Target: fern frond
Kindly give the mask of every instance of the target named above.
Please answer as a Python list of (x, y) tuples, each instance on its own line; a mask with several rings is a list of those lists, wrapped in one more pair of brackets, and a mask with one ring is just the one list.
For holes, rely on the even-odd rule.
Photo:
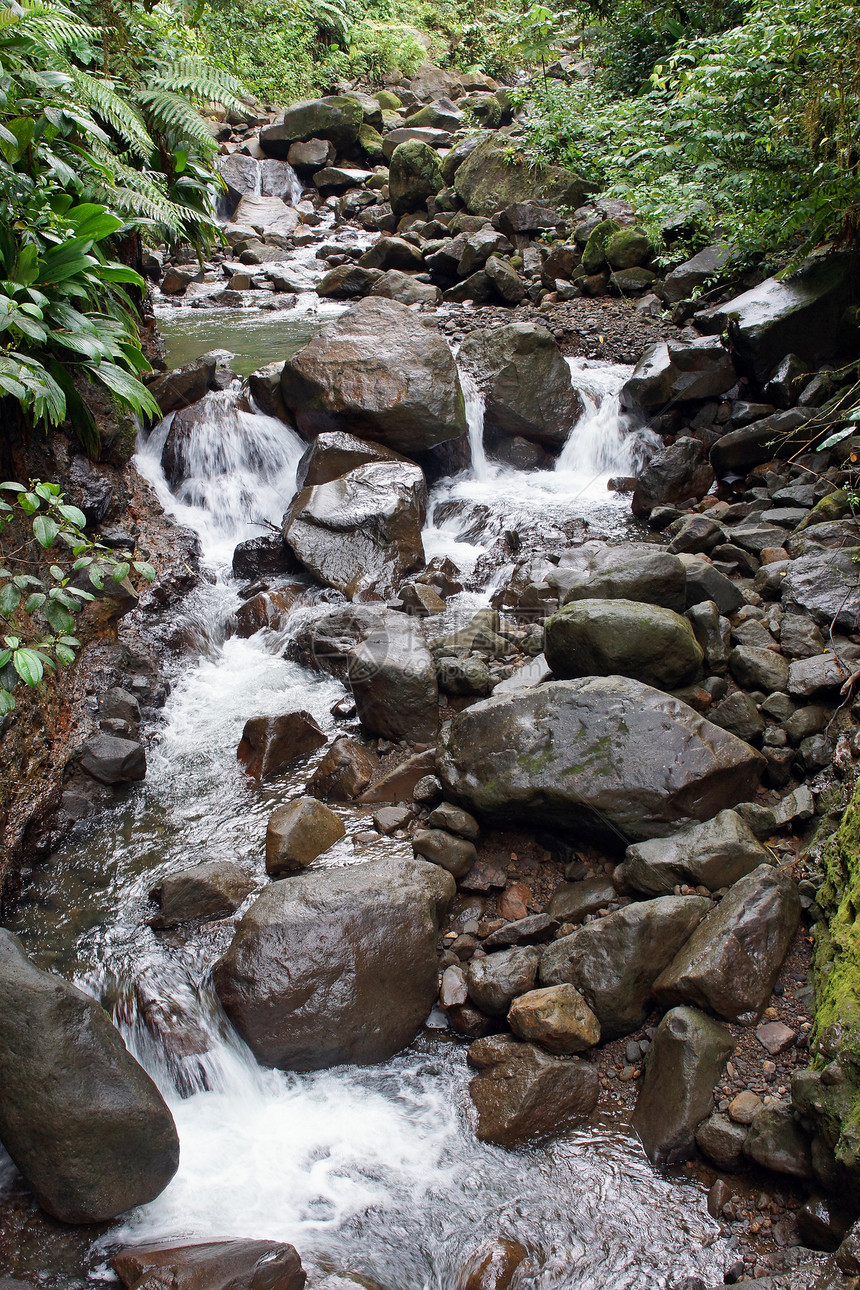
[(142, 109), (151, 133), (162, 132), (173, 137), (178, 141), (194, 142), (203, 152), (213, 153), (216, 145), (211, 133), (195, 107), (178, 93), (157, 89), (137, 90), (135, 96), (137, 103)]
[(158, 74), (151, 83), (153, 89), (178, 94), (188, 94), (200, 102), (218, 104), (241, 111), (243, 107), (242, 98), (243, 88), (236, 78), (224, 70), (214, 67), (204, 61), (192, 58), (184, 58), (162, 66)]
[(75, 89), (90, 109), (95, 112), (114, 129), (129, 149), (142, 159), (149, 157), (156, 146), (146, 129), (141, 113), (128, 100), (117, 93), (109, 83), (77, 70), (74, 75)]

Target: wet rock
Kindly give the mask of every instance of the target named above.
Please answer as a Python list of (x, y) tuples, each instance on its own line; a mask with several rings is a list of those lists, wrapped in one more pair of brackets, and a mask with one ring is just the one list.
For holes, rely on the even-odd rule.
[(340, 802), (352, 801), (359, 797), (370, 783), (377, 765), (375, 758), (360, 744), (346, 736), (342, 736), (335, 740), (322, 759), (307, 784), (307, 791), (314, 796)]
[(727, 619), (722, 616), (716, 603), (712, 601), (703, 601), (689, 608), (686, 614), (698, 642), (704, 653), (704, 662), (706, 670), (712, 673), (725, 671), (730, 650), (730, 625)]
[(535, 203), (557, 208), (561, 207), (575, 209), (581, 205), (591, 186), (571, 171), (559, 166), (536, 167), (524, 160), (511, 161), (506, 141), (491, 133), (482, 139), (456, 170), (453, 186), (471, 214), (478, 215), (491, 215), (515, 203)]
[(790, 694), (805, 697), (811, 696), (824, 690), (841, 688), (849, 678), (852, 670), (832, 653), (822, 653), (815, 656), (797, 660), (791, 663), (789, 667), (787, 689)]
[(480, 832), (478, 823), (472, 815), (451, 803), (444, 802), (432, 811), (428, 819), (428, 825), (432, 828), (440, 828), (464, 838), (473, 843), (477, 841)]
[(695, 320), (699, 329), (716, 335), (729, 328), (730, 342), (741, 366), (760, 383), (764, 383), (785, 354), (796, 354), (811, 367), (847, 341), (840, 336), (842, 314), (851, 301), (852, 281), (857, 265), (850, 252), (813, 255), (799, 270), (783, 279), (770, 278), (739, 296), (696, 315)]
[(303, 1290), (306, 1278), (298, 1253), (292, 1246), (268, 1241), (221, 1241), (192, 1244), (175, 1241), (150, 1245), (141, 1245), (120, 1250), (110, 1262), (128, 1290), (163, 1290), (167, 1285), (173, 1290)]
[(300, 586), (292, 586), (259, 593), (251, 597), (238, 609), (233, 617), (233, 634), (243, 639), (248, 639), (264, 628), (277, 629), (282, 625), (289, 611), (307, 588)]
[(421, 271), (424, 266), (420, 251), (416, 246), (402, 238), (395, 236), (382, 236), (361, 257), (359, 264), (364, 267), (382, 270)]
[(302, 142), (293, 143), (289, 148), (287, 154), (287, 160), (296, 170), (314, 172), (327, 165), (335, 159), (336, 151), (332, 143), (326, 139), (312, 138)]
[(459, 436), (466, 431), (465, 409), (455, 362), (446, 341), (427, 327), (405, 304), (371, 297), (361, 301), (324, 329), (284, 364), (281, 388), (286, 405), (294, 410), (299, 430), (307, 439), (325, 431), (342, 430), (375, 441), (410, 455)]
[(440, 776), (449, 795), (480, 816), (496, 822), (541, 820), (569, 832), (596, 835), (618, 830), (632, 841), (665, 834), (692, 817), (708, 817), (748, 796), (764, 765), (761, 755), (674, 699), (630, 678), (612, 677), (551, 682), (537, 688), (500, 694), (479, 702), (454, 717), (443, 734), (439, 759)]
[(386, 1060), (413, 1039), (436, 999), (438, 917), (454, 896), (454, 880), (439, 867), (420, 861), (385, 859), (345, 868), (320, 869), (273, 884), (258, 898), (242, 920), (231, 945), (214, 970), (215, 988), (228, 1016), (262, 1064), (292, 1070), (316, 1070), (343, 1063), (367, 1064)]
[(387, 617), (385, 624), (370, 633), (348, 655), (348, 677), (360, 721), (367, 729), (383, 737), (396, 740), (405, 739), (413, 743), (429, 743), (435, 741), (438, 728), (438, 690), (435, 667), (418, 622), (404, 615), (392, 614)]
[(15, 937), (0, 928), (0, 1139), (44, 1210), (67, 1224), (104, 1222), (161, 1194), (175, 1173), (179, 1163), (179, 1143), (171, 1114), (152, 1080), (131, 1056), (108, 1016), (96, 1002), (54, 974), (40, 971), (28, 960)]
[(583, 406), (579, 395), (572, 387), (569, 369), (551, 333), (537, 323), (515, 323), (492, 331), (478, 330), (471, 332), (463, 342), (458, 357), (463, 367), (474, 375), (486, 392), (485, 432), (490, 438), (516, 436), (558, 448), (562, 447), (582, 414)]
[(150, 897), (159, 907), (159, 912), (149, 920), (150, 926), (158, 930), (174, 927), (190, 921), (219, 919), (229, 916), (240, 906), (254, 888), (253, 878), (243, 866), (229, 861), (211, 861), (202, 863), (167, 877), (150, 892)]
[(733, 1122), (724, 1115), (713, 1113), (699, 1125), (695, 1135), (695, 1141), (701, 1152), (720, 1169), (734, 1172), (740, 1168), (744, 1160), (744, 1146), (747, 1134), (746, 1127)]
[(286, 109), (282, 123), (264, 127), (260, 133), (260, 146), (270, 156), (288, 158), (291, 144), (312, 140), (327, 140), (333, 144), (337, 152), (343, 152), (356, 142), (363, 119), (362, 105), (345, 96), (328, 96), (319, 99), (295, 103)]
[(412, 839), (415, 854), (447, 870), (456, 878), (462, 878), (473, 866), (477, 858), (477, 853), (473, 844), (462, 838), (457, 837), (439, 828), (417, 830)]
[(469, 1048), (468, 1058), (477, 1073), (470, 1083), (470, 1094), (478, 1112), (477, 1137), (482, 1141), (508, 1147), (532, 1139), (557, 1134), (592, 1111), (599, 1097), (599, 1080), (592, 1067), (577, 1058), (565, 1060), (551, 1056), (535, 1045), (520, 1043), (510, 1036), (502, 1035), (480, 1039)]
[[(558, 929), (559, 924), (557, 919), (546, 914), (537, 914), (524, 917), (505, 924), (484, 939), (483, 945), (486, 951), (512, 946), (540, 944), (550, 941)], [(506, 880), (503, 870), (501, 876), (501, 885)]]
[(637, 843), (627, 849), (624, 862), (616, 872), (617, 879), (635, 890), (654, 895), (670, 894), (677, 885), (704, 886), (713, 891), (729, 886), (761, 865), (770, 863), (770, 853), (762, 846), (743, 819), (734, 810), (724, 810), (708, 822), (688, 826), (669, 837)]
[(93, 736), (84, 744), (80, 760), (81, 769), (102, 784), (114, 786), (142, 780), (146, 773), (146, 759), (143, 747), (139, 741), (101, 732)]
[(475, 1005), (489, 1016), (505, 1016), (515, 998), (532, 990), (535, 984), (541, 953), (533, 946), (523, 946), (496, 952), (471, 961), (468, 967), (466, 977), (470, 997)]
[(351, 300), (367, 296), (383, 275), (380, 270), (368, 268), (350, 263), (336, 266), (324, 275), (315, 288), (318, 295), (323, 298)]
[(646, 351), (620, 393), (621, 407), (640, 411), (647, 416), (659, 412), (669, 404), (691, 400), (703, 400), (720, 396), (737, 383), (737, 375), (730, 356), (718, 340), (704, 339), (693, 342), (674, 341), (658, 342)]
[(508, 1014), (508, 1022), (513, 1032), (523, 1040), (536, 1043), (549, 1052), (559, 1055), (577, 1054), (600, 1042), (600, 1026), (598, 1020), (581, 995), (572, 985), (563, 984), (530, 991), (514, 1000)]
[(761, 1100), (756, 1094), (749, 1090), (744, 1090), (733, 1099), (729, 1106), (729, 1115), (734, 1123), (745, 1126), (749, 1126), (762, 1104)]
[(426, 508), (426, 487), (420, 467), (398, 461), (381, 461), (359, 466), (334, 481), (300, 490), (283, 520), (284, 540), (304, 566), (323, 584), (343, 592), (350, 599), (362, 590), (371, 588), (390, 595), (408, 573), (425, 564), (421, 532)]
[(750, 646), (737, 646), (729, 655), (729, 670), (738, 684), (747, 689), (754, 690), (762, 690), (766, 693), (783, 692), (788, 688), (789, 672), (789, 662), (771, 649)]
[(267, 536), (247, 540), (238, 544), (234, 550), (232, 562), (232, 570), (235, 577), (240, 580), (253, 581), (263, 578), (279, 576), (295, 569), (295, 558), (280, 535)]
[(277, 808), (270, 816), (267, 825), (265, 851), (266, 871), (274, 877), (304, 869), (345, 835), (345, 828), (339, 816), (315, 798), (306, 795)]
[(795, 884), (785, 875), (764, 864), (735, 884), (702, 923), (654, 984), (654, 996), (665, 1005), (687, 1002), (701, 1005), (727, 1019), (752, 1024), (771, 995), (780, 968), (799, 921), (800, 903)]
[(564, 553), (557, 569), (551, 573), (552, 585), (558, 587), (564, 604), (582, 600), (625, 600), (657, 605), (681, 613), (686, 608), (686, 570), (683, 562), (667, 552), (642, 543), (613, 545), (591, 542)]
[(736, 253), (725, 243), (719, 243), (705, 248), (690, 259), (670, 271), (664, 279), (662, 286), (664, 300), (671, 304), (691, 298), (696, 288), (719, 276), (730, 264)]
[(216, 365), (215, 354), (206, 354), (178, 369), (156, 375), (148, 385), (148, 389), (158, 403), (163, 415), (191, 405), (199, 401), (208, 392), (214, 378)]
[(582, 881), (561, 883), (554, 891), (546, 912), (561, 923), (579, 923), (588, 915), (614, 902), (617, 898), (617, 892), (609, 879), (599, 877)]
[(479, 656), (470, 656), (463, 658), (441, 658), (437, 665), (437, 673), (439, 688), (448, 694), (459, 695), (488, 695), (493, 690), (493, 683), (487, 664)]
[(631, 502), (633, 515), (641, 516), (649, 514), (655, 507), (703, 497), (712, 486), (715, 476), (705, 448), (698, 440), (683, 436), (670, 446), (655, 454), (638, 477)]
[(509, 305), (519, 304), (524, 298), (526, 294), (526, 286), (508, 260), (496, 255), (490, 255), (486, 261), (484, 270), (497, 295), (502, 303)]
[(259, 780), (271, 779), (283, 773), (288, 767), (325, 744), (327, 737), (310, 714), (302, 710), (271, 717), (253, 717), (246, 722), (236, 755), (249, 775)]
[(654, 981), (692, 934), (712, 906), (707, 898), (666, 896), (652, 900), (633, 903), (546, 946), (541, 952), (540, 979), (544, 985), (571, 983), (583, 995), (598, 1018), (604, 1040), (630, 1033), (645, 1021)]
[(553, 674), (563, 679), (582, 676), (629, 676), (664, 689), (674, 688), (692, 679), (699, 670), (704, 655), (689, 622), (674, 611), (653, 605), (621, 599), (608, 600), (578, 600), (567, 604), (545, 623), (545, 654)]
[[(775, 413), (757, 422), (730, 431), (720, 437), (711, 450), (710, 459), (716, 473), (721, 477), (737, 473), (744, 474), (757, 465), (771, 460), (775, 457), (789, 457), (804, 447), (810, 436), (805, 427), (812, 414), (804, 409), (794, 408), (787, 411)], [(776, 541), (770, 545), (780, 545)]]
[(840, 1270), (847, 1275), (856, 1276), (860, 1275), (860, 1223), (854, 1223), (845, 1236), (836, 1252), (836, 1262)]
[[(845, 545), (836, 549), (827, 547), (809, 552), (789, 562), (784, 568), (785, 576), (781, 581), (783, 602), (806, 611), (820, 625), (854, 633), (860, 630), (860, 593), (857, 582), (857, 559), (860, 555), (860, 545)], [(844, 532), (843, 542), (851, 542), (850, 533)]]
[(650, 1160), (657, 1165), (676, 1164), (694, 1155), (696, 1128), (713, 1107), (713, 1090), (735, 1045), (728, 1029), (691, 1007), (677, 1007), (668, 1012), (657, 1028), (646, 1062), (644, 1079), (632, 1120), (632, 1126), (637, 1133)]
[(762, 1106), (753, 1118), (748, 1131), (745, 1148), (747, 1155), (764, 1168), (796, 1178), (812, 1178), (812, 1167), (809, 1143), (796, 1121), (789, 1103), (784, 1102)]
[(427, 773), (434, 768), (435, 758), (433, 750), (415, 753), (381, 776), (372, 787), (361, 794), (359, 799), (363, 804), (410, 800), (420, 791), (419, 787), (429, 781), (433, 782), (434, 787), (428, 804), (434, 805), (441, 794), (438, 782), (434, 776)]
[(520, 1242), (498, 1237), (489, 1247), (483, 1246), (469, 1259), (459, 1273), (456, 1283), (456, 1290), (507, 1290), (518, 1267), (527, 1256), (527, 1249)]

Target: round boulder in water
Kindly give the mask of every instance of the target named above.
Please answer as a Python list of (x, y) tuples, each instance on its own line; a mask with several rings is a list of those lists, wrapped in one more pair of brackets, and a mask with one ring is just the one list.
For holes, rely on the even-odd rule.
[(550, 668), (560, 678), (602, 675), (630, 676), (669, 690), (692, 680), (702, 664), (703, 652), (688, 620), (672, 610), (655, 605), (623, 599), (582, 599), (567, 604), (546, 622), (545, 652)]
[(376, 297), (363, 299), (336, 320), (322, 329), (306, 346), (286, 360), (280, 381), (285, 404), (294, 412), (299, 430), (308, 439), (326, 431), (345, 430), (360, 437), (380, 442), (408, 456), (460, 436), (466, 431), (465, 405), (454, 358), (445, 340), (425, 325), (407, 305)]
[(129, 1053), (106, 1013), (97, 1003), (58, 976), (39, 970), (28, 960), (16, 938), (0, 928), (0, 1139), (43, 1208), (67, 1223), (102, 1223), (133, 1207), (151, 1201), (162, 1192), (178, 1169), (179, 1143), (172, 1116), (154, 1083)]
[(215, 988), (229, 1017), (260, 1063), (289, 1070), (315, 1070), (345, 1063), (369, 1064), (386, 1060), (413, 1039), (436, 999), (438, 987), (436, 943), (440, 916), (456, 893), (454, 879), (438, 866), (419, 861), (387, 859), (345, 868), (319, 870), (276, 882), (261, 895), (242, 920), (230, 948), (214, 969)]

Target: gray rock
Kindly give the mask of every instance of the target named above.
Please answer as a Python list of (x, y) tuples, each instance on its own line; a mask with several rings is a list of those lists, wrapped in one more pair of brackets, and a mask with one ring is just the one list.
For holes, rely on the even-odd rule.
[(710, 721), (749, 743), (758, 743), (764, 731), (766, 724), (751, 696), (741, 691), (737, 691), (724, 699), (709, 711)]
[(256, 900), (242, 920), (231, 945), (214, 969), (214, 986), (228, 1016), (261, 1064), (293, 1070), (313, 1070), (344, 1063), (368, 1064), (385, 1060), (411, 1041), (437, 998), (437, 920), (455, 894), (454, 880), (440, 868), (422, 861), (385, 859), (350, 867), (321, 869), (273, 884)]
[(746, 1126), (735, 1123), (727, 1117), (715, 1112), (700, 1124), (695, 1135), (696, 1144), (705, 1156), (720, 1169), (733, 1172), (740, 1168), (744, 1159), (744, 1146), (747, 1134)]
[(578, 600), (621, 599), (657, 605), (681, 613), (686, 607), (686, 570), (682, 561), (665, 551), (645, 543), (613, 544), (591, 542), (564, 553), (557, 568), (550, 572), (551, 585), (559, 589), (564, 605)]
[(579, 395), (572, 387), (569, 369), (551, 333), (535, 323), (515, 323), (492, 331), (476, 330), (467, 335), (457, 357), (464, 368), (475, 376), (485, 390), (485, 432), (490, 438), (516, 436), (561, 449), (582, 414), (583, 406)]
[(469, 1048), (469, 1062), (477, 1071), (468, 1089), (478, 1112), (477, 1137), (482, 1141), (509, 1147), (518, 1143), (559, 1133), (594, 1110), (599, 1094), (599, 1080), (593, 1068), (577, 1058), (565, 1060), (551, 1056), (535, 1045), (520, 1043), (511, 1036), (500, 1035), (480, 1039)]
[(283, 520), (283, 537), (300, 562), (322, 583), (343, 592), (350, 600), (360, 591), (372, 588), (384, 594), (392, 594), (407, 574), (425, 564), (421, 531), (426, 509), (426, 487), (420, 467), (395, 461), (368, 463), (329, 483), (300, 490)]
[(703, 497), (713, 484), (715, 476), (704, 447), (699, 441), (682, 435), (673, 444), (654, 455), (637, 478), (631, 505), (634, 515), (641, 516), (649, 514), (655, 507)]
[(689, 609), (686, 614), (698, 642), (703, 651), (705, 668), (711, 673), (725, 672), (730, 649), (730, 625), (727, 619), (720, 614), (719, 608), (714, 601), (702, 601)]
[(253, 878), (243, 866), (230, 861), (211, 861), (202, 863), (167, 877), (150, 892), (150, 897), (159, 907), (159, 913), (149, 920), (152, 927), (158, 929), (170, 928), (189, 921), (226, 918), (237, 909), (254, 888)]
[(387, 615), (384, 625), (371, 632), (349, 653), (347, 665), (349, 683), (355, 700), (359, 719), (368, 730), (383, 737), (396, 740), (405, 739), (414, 743), (434, 742), (438, 728), (438, 691), (435, 667), (417, 619), (395, 613)]
[(664, 835), (693, 818), (708, 818), (746, 796), (763, 769), (763, 758), (746, 744), (708, 722), (679, 701), (630, 678), (614, 677), (552, 682), (534, 689), (491, 696), (458, 714), (443, 732), (439, 760), (440, 775), (449, 795), (477, 814), (495, 822), (534, 821), (537, 817), (568, 832), (602, 836), (620, 832), (632, 841)]
[(703, 653), (687, 620), (670, 609), (631, 600), (577, 600), (567, 604), (545, 623), (545, 654), (553, 674), (562, 679), (580, 676), (618, 675), (632, 677), (664, 689), (675, 688), (693, 679), (701, 665)]
[(340, 153), (357, 141), (363, 118), (362, 106), (354, 100), (345, 96), (328, 96), (323, 98), (295, 103), (286, 109), (282, 123), (264, 127), (260, 134), (260, 146), (270, 156), (287, 158), (292, 144), (296, 142), (306, 142), (312, 139), (329, 140)]
[(745, 474), (755, 466), (778, 457), (789, 457), (804, 447), (810, 434), (804, 429), (812, 414), (805, 409), (793, 408), (787, 411), (778, 412), (751, 424), (730, 431), (720, 437), (711, 449), (710, 460), (716, 473), (721, 476), (736, 474)]
[(711, 908), (710, 901), (704, 897), (665, 896), (652, 900), (633, 903), (547, 945), (541, 953), (540, 982), (548, 985), (571, 983), (580, 991), (599, 1019), (603, 1038), (608, 1039), (632, 1032), (645, 1021), (654, 981), (688, 939)]
[(764, 864), (734, 884), (722, 901), (705, 919), (654, 984), (654, 996), (665, 1005), (688, 1002), (703, 1006), (727, 1019), (752, 1025), (772, 993), (773, 986), (800, 919), (800, 903), (795, 884), (787, 876)]
[(821, 691), (841, 688), (848, 679), (853, 670), (832, 653), (822, 653), (814, 656), (793, 661), (789, 668), (787, 688), (790, 694), (808, 697)]
[(505, 1016), (515, 998), (533, 989), (536, 981), (540, 956), (539, 950), (531, 945), (502, 950), (470, 961), (466, 973), (469, 996), (481, 1011), (492, 1016)]
[(806, 554), (790, 561), (785, 567), (785, 577), (780, 581), (784, 605), (798, 607), (810, 614), (815, 621), (824, 626), (856, 633), (860, 628), (860, 593), (857, 576), (857, 559), (860, 555), (860, 547), (855, 544), (836, 549), (828, 548), (811, 550)]
[(737, 646), (729, 655), (729, 670), (738, 684), (749, 690), (762, 690), (766, 693), (783, 692), (788, 688), (789, 672), (789, 662), (773, 650), (749, 646)]
[(462, 878), (473, 866), (477, 858), (477, 853), (473, 844), (465, 839), (451, 834), (439, 828), (419, 829), (413, 835), (412, 841), (415, 854), (447, 870), (456, 878)]
[(648, 1054), (643, 1082), (632, 1120), (632, 1126), (638, 1134), (648, 1157), (656, 1165), (677, 1164), (694, 1155), (696, 1128), (713, 1107), (713, 1090), (735, 1045), (728, 1029), (691, 1007), (677, 1007), (667, 1013), (658, 1027)]
[(676, 885), (704, 886), (713, 891), (729, 886), (759, 866), (770, 862), (770, 854), (758, 841), (750, 829), (735, 811), (725, 809), (710, 821), (686, 827), (668, 838), (640, 842), (628, 848), (616, 877), (636, 890), (652, 895), (670, 894)]
[(731, 615), (744, 604), (744, 596), (739, 587), (707, 560), (696, 556), (681, 556), (686, 570), (686, 607), (689, 608), (704, 601), (712, 601), (716, 603), (722, 615)]
[(381, 270), (366, 268), (356, 264), (349, 263), (336, 266), (327, 272), (317, 284), (315, 289), (319, 297), (342, 300), (354, 300), (369, 295), (382, 278)]
[(428, 818), (428, 825), (432, 828), (441, 828), (462, 837), (471, 842), (476, 842), (480, 832), (478, 823), (472, 815), (450, 803), (444, 802), (433, 810)]
[(711, 279), (718, 278), (731, 263), (736, 254), (727, 243), (719, 243), (707, 247), (668, 273), (663, 282), (664, 299), (671, 304), (690, 298), (697, 287), (701, 287)]
[(459, 165), (454, 176), (454, 187), (472, 215), (491, 215), (514, 204), (535, 202), (555, 208), (577, 209), (592, 187), (573, 171), (557, 166), (538, 167), (524, 159), (511, 161), (507, 142), (494, 133), (488, 133)]
[(202, 399), (210, 388), (215, 375), (216, 361), (214, 354), (205, 354), (182, 367), (165, 373), (157, 374), (147, 387), (158, 404), (164, 416), (179, 409), (192, 405)]
[(547, 907), (548, 914), (562, 923), (580, 923), (588, 914), (595, 913), (602, 908), (614, 902), (617, 898), (617, 893), (610, 879), (597, 877), (580, 881), (561, 883), (554, 891)]
[(789, 1102), (761, 1106), (753, 1118), (747, 1135), (745, 1148), (747, 1155), (764, 1168), (796, 1178), (812, 1178), (812, 1165), (809, 1142), (795, 1118)]
[(15, 937), (0, 928), (0, 1139), (44, 1210), (64, 1223), (100, 1223), (156, 1198), (170, 1182), (179, 1164), (179, 1143), (172, 1116), (154, 1083), (130, 1054), (106, 1013), (95, 1001), (54, 974), (40, 971), (28, 960)]
[(419, 249), (413, 244), (400, 237), (394, 236), (382, 236), (361, 256), (359, 263), (362, 267), (384, 270), (395, 270), (419, 272), (423, 270), (423, 260)]
[(408, 461), (403, 457), (381, 444), (368, 442), (342, 431), (322, 433), (310, 444), (299, 462), (296, 473), (296, 485), (298, 489), (328, 483), (343, 476), (357, 466), (382, 461)]
[(409, 274), (395, 269), (389, 269), (379, 278), (371, 289), (370, 295), (390, 299), (406, 305), (426, 303), (431, 305), (438, 304), (441, 298), (441, 293), (438, 287), (418, 280)]
[(102, 784), (113, 786), (142, 780), (146, 773), (146, 758), (142, 744), (138, 741), (104, 733), (93, 735), (84, 745), (80, 759), (80, 768)]
[(717, 339), (704, 338), (693, 342), (673, 341), (656, 343), (644, 353), (628, 382), (622, 388), (620, 396), (622, 408), (636, 409), (648, 416), (675, 402), (719, 397), (737, 383), (737, 375), (730, 356)]

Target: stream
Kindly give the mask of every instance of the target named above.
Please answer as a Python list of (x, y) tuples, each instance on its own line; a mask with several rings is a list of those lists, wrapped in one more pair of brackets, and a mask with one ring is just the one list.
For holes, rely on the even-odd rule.
[[(244, 640), (227, 634), (230, 615), (241, 602), (229, 562), (236, 543), (279, 521), (292, 495), (303, 442), (278, 421), (236, 408), (236, 389), (207, 396), (210, 414), (195, 430), (193, 475), (174, 498), (158, 464), (167, 425), (156, 428), (139, 446), (138, 464), (171, 515), (199, 533), (208, 574), (179, 610), (195, 648), (177, 665), (159, 727), (150, 733), (147, 777), (87, 835), (77, 837), (38, 868), (9, 924), (39, 966), (55, 968), (111, 1007), (125, 1041), (161, 1087), (182, 1139), (180, 1172), (162, 1195), (100, 1234), (80, 1234), (78, 1273), (52, 1263), (50, 1236), (28, 1243), (15, 1270), (47, 1285), (68, 1288), (111, 1277), (106, 1260), (119, 1244), (170, 1238), (270, 1238), (294, 1243), (309, 1274), (309, 1286), (323, 1288), (336, 1275), (356, 1274), (384, 1290), (455, 1290), (463, 1263), (491, 1237), (523, 1242), (530, 1254), (514, 1275), (513, 1290), (675, 1290), (689, 1274), (719, 1283), (727, 1254), (698, 1182), (656, 1174), (626, 1126), (605, 1115), (547, 1145), (508, 1151), (477, 1142), (467, 1086), (466, 1044), (450, 1038), (436, 1019), (408, 1050), (378, 1066), (297, 1074), (261, 1069), (227, 1024), (210, 987), (210, 967), (232, 938), (233, 920), (158, 935), (148, 927), (148, 893), (162, 877), (208, 859), (246, 862), (264, 887), (263, 840), (270, 811), (299, 794), (318, 757), (276, 781), (256, 786), (237, 765), (235, 750), (247, 717), (305, 708), (330, 735), (337, 729), (330, 709), (345, 692), (340, 683), (283, 658), (291, 625)], [(482, 444), (482, 397), (466, 385), (473, 467), (432, 489), (425, 538), (426, 555), (446, 555), (469, 574), (488, 545), (470, 533), (469, 513), (476, 510), (491, 535), (502, 526), (586, 519), (592, 536), (618, 539), (630, 532), (629, 501), (606, 490), (608, 475), (633, 473), (644, 441), (622, 424), (616, 394), (630, 369), (571, 359), (572, 376), (587, 408), (553, 470), (525, 474), (487, 460)], [(171, 366), (217, 344), (259, 366), (298, 344), (337, 307), (316, 312), (208, 311), (172, 310), (163, 327)], [(355, 849), (352, 836), (368, 823), (354, 808), (340, 808), (348, 833), (318, 864), (348, 864), (412, 849), (392, 839)], [(487, 602), (493, 580), (450, 601), (442, 631)], [(17, 1189), (9, 1158), (0, 1164), (0, 1191)]]

